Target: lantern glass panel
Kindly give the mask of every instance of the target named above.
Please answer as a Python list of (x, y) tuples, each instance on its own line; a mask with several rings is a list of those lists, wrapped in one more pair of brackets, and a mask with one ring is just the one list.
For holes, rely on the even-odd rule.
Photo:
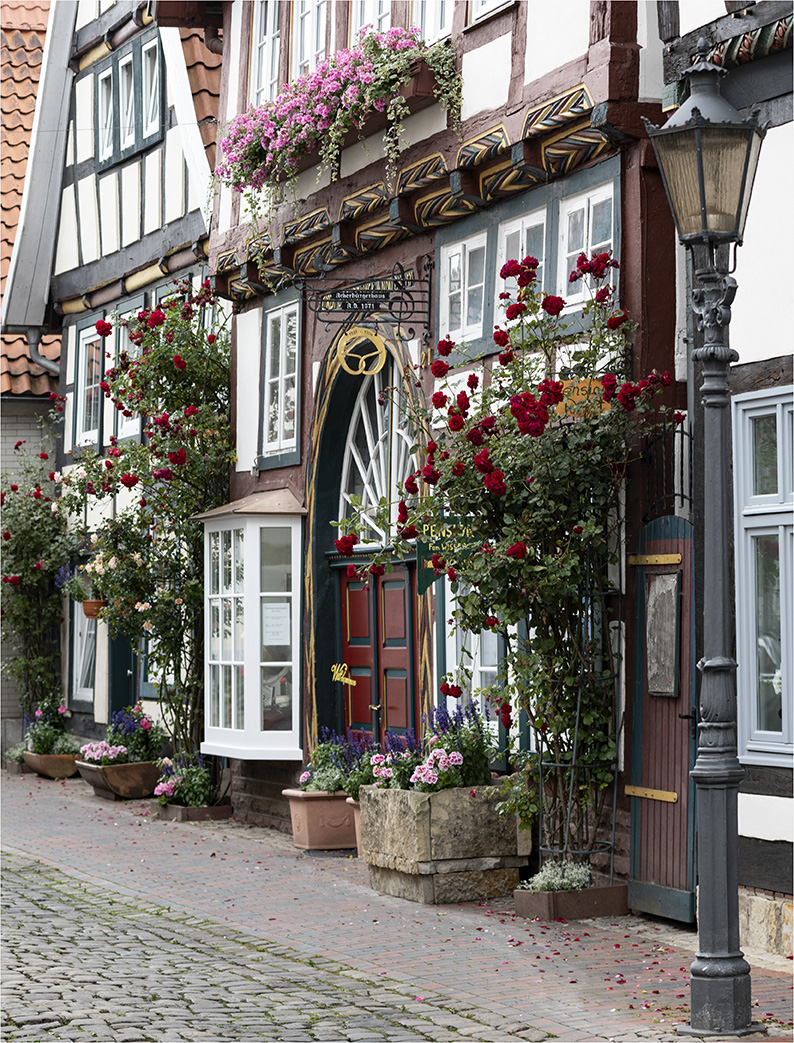
[(694, 129), (686, 129), (671, 133), (661, 133), (653, 139), (664, 174), (679, 236), (684, 237), (699, 233), (702, 229), (697, 155)]
[(734, 128), (715, 126), (700, 129), (708, 226), (709, 231), (727, 234), (737, 233), (741, 212), (747, 210), (742, 205), (742, 195), (749, 134), (754, 132), (746, 128)]

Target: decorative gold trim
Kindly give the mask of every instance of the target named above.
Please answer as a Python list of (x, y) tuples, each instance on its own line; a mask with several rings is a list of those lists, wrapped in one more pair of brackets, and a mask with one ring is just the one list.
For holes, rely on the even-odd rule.
[(627, 560), (630, 566), (667, 565), (672, 565), (681, 564), (683, 556), (679, 553), (672, 553), (670, 554), (657, 554), (629, 555)]
[[(362, 327), (353, 327), (341, 335), (337, 342), (336, 352), (339, 363), (346, 372), (354, 376), (366, 376), (373, 375), (381, 370), (386, 362), (387, 354), (387, 348), (384, 339), (373, 330)], [(375, 346), (375, 351), (362, 356), (354, 356), (358, 362), (354, 368), (349, 361), (351, 357), (349, 350), (353, 345), (365, 340), (370, 342)], [(367, 368), (369, 359), (373, 359), (372, 368)]]
[(671, 803), (678, 803), (678, 793), (671, 791), (658, 790), (640, 786), (626, 785), (624, 788), (625, 795)]

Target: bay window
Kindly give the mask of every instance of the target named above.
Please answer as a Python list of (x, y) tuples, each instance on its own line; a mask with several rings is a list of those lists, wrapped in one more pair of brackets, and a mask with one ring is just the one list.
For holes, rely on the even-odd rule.
[(202, 752), (245, 758), (294, 760), (301, 758), (299, 722), (300, 637), (300, 518), (292, 515), (265, 515), (245, 516), (213, 512), (205, 519), (205, 735)]

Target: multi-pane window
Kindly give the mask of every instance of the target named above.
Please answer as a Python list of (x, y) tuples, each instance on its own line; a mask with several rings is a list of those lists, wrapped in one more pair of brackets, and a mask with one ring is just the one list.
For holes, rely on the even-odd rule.
[(265, 313), (263, 372), (263, 452), (267, 454), (295, 448), (297, 424), (296, 410), (297, 404), (298, 312), (297, 302)]
[(299, 633), (300, 519), (282, 515), (241, 518), (233, 516), (207, 521), (205, 556), (206, 635), (205, 639), (206, 701), (204, 752), (255, 758), (301, 759), (299, 735)]
[(351, 31), (351, 43), (355, 44), (358, 40), (362, 29), (369, 27), (382, 32), (390, 27), (390, 21), (391, 5), (390, 0), (353, 0), (352, 6)]
[(292, 7), (292, 16), (294, 20), (293, 45), (293, 76), (297, 77), (314, 71), (318, 62), (326, 56), (326, 32), (327, 0), (294, 0)]
[(87, 618), (79, 605), (75, 605), (73, 610), (72, 625), (72, 700), (84, 702), (93, 702), (95, 683), (96, 648), (96, 632), (97, 622), (95, 618)]
[(441, 337), (447, 334), (457, 341), (475, 339), (482, 336), (485, 282), (486, 233), (483, 232), (466, 240), (443, 247), (441, 253), (440, 326)]
[(130, 53), (119, 65), (120, 146), (122, 150), (129, 148), (135, 143), (135, 95), (133, 57)]
[(98, 77), (97, 84), (98, 147), (100, 160), (108, 159), (113, 155), (114, 139), (113, 98), (113, 70), (109, 69)]
[(505, 4), (507, 0), (470, 0), (469, 5), (469, 9), (470, 21), (474, 21), (480, 18), (485, 17), (492, 12)]
[(414, 0), (412, 7), (412, 24), (419, 28), (422, 37), (426, 42), (431, 42), (447, 35), (451, 32), (453, 0)]
[[(509, 259), (522, 260), (528, 256), (534, 257), (539, 263), (537, 270), (537, 286), (543, 289), (545, 273), (545, 247), (546, 213), (543, 208), (500, 225), (497, 267), (498, 271)], [(519, 289), (516, 280), (512, 278), (505, 280), (497, 280), (497, 292), (509, 292), (514, 300)], [(500, 321), (504, 316), (497, 310), (495, 321)]]
[(156, 39), (142, 48), (142, 60), (143, 132), (143, 137), (146, 138), (156, 133), (160, 128), (160, 87), (158, 43)]
[[(140, 434), (141, 424), (140, 416), (133, 407), (134, 403), (128, 399), (124, 405), (124, 409), (116, 411), (116, 437), (123, 439), (136, 437)], [(131, 358), (136, 358), (140, 352), (140, 345), (134, 343), (130, 340), (128, 330), (125, 325), (118, 325), (115, 330), (116, 346), (116, 356), (118, 360), (124, 352)], [(137, 310), (137, 309), (119, 315), (122, 321), (133, 321)], [(128, 395), (132, 392), (128, 391)]]
[(83, 330), (79, 335), (76, 363), (75, 386), (75, 407), (76, 411), (75, 444), (80, 445), (92, 444), (98, 442), (103, 396), (99, 385), (102, 377), (102, 360), (103, 352), (102, 341), (93, 326)]
[(254, 26), (252, 40), (250, 101), (256, 105), (275, 98), (279, 88), (279, 57), (281, 33), (280, 13), (281, 9), (280, 0), (257, 0), (254, 6)]
[(209, 627), (207, 654), (208, 721), (210, 728), (243, 729), (245, 725), (243, 680), (244, 676), (244, 530), (236, 528), (212, 532), (209, 538), (207, 606)]
[(741, 394), (733, 399), (736, 526), (736, 619), (739, 703), (740, 753), (746, 762), (771, 764), (790, 763), (792, 751), (792, 643), (786, 639), (794, 624), (794, 568), (792, 512), (792, 427), (794, 414), (791, 389)]
[(614, 235), (613, 194), (612, 183), (562, 200), (560, 204), (558, 262), (558, 293), (569, 303), (578, 303), (585, 299), (589, 283), (587, 278), (573, 283), (569, 283), (569, 274), (575, 269), (578, 256), (583, 253), (589, 256), (593, 252), (607, 252), (613, 248)]

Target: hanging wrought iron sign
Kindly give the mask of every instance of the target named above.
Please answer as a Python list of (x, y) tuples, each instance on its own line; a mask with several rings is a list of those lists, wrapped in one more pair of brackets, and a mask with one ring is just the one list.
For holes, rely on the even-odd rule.
[(323, 278), (323, 288), (309, 288), (304, 282), (304, 295), (309, 310), (318, 316), (328, 330), (335, 325), (352, 325), (360, 316), (374, 316), (404, 327), (410, 337), (415, 337), (415, 329), (408, 324), (424, 325), (424, 338), (430, 337), (430, 305), (432, 261), (428, 259), (425, 263), (422, 277), (418, 276), (413, 269), (406, 269), (399, 263), (395, 264), (390, 275), (327, 288), (330, 280)]

